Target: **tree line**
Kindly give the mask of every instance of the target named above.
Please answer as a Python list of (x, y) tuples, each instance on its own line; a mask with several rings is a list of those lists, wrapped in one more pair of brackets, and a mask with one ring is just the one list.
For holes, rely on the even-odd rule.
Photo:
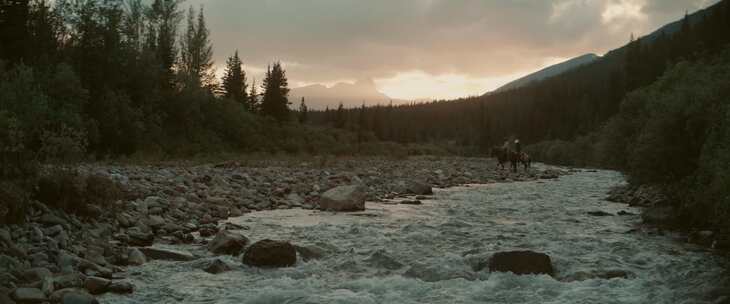
[(270, 65), (258, 93), (255, 83), (249, 84), (237, 50), (227, 59), (224, 79), (216, 80), (213, 68), (213, 49), (203, 7), (183, 9), (182, 0), (157, 0), (149, 2), (141, 0), (30, 0), (0, 0), (0, 116), (3, 124), (13, 125), (13, 133), (3, 138), (3, 143), (17, 141), (26, 151), (37, 152), (35, 157), (46, 159), (65, 159), (90, 155), (98, 157), (128, 155), (145, 150), (163, 153), (189, 153), (226, 148), (253, 149), (250, 136), (264, 129), (269, 120), (286, 121), (290, 119), (286, 72), (279, 61)]

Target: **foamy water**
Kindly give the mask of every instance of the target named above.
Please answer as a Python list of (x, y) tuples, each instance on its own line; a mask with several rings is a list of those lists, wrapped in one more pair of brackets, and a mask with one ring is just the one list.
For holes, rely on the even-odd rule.
[[(639, 210), (604, 200), (608, 189), (624, 181), (620, 174), (608, 171), (578, 173), (552, 181), (526, 182), (470, 186), (437, 191), (433, 198), (417, 206), (368, 203), (366, 212), (343, 214), (305, 210), (281, 210), (252, 213), (230, 221), (248, 228), (240, 231), (254, 241), (266, 238), (286, 240), (324, 252), (323, 258), (306, 262), (300, 259), (295, 267), (270, 270), (252, 268), (242, 265), (239, 258), (222, 257), (236, 269), (219, 275), (208, 274), (196, 267), (200, 262), (169, 262), (155, 261), (129, 269), (128, 277), (137, 287), (135, 293), (127, 296), (107, 295), (100, 300), (105, 303), (467, 303), (720, 303), (725, 274), (722, 259), (698, 248), (676, 240), (677, 236), (652, 233), (642, 230), (631, 232), (640, 222), (639, 216), (592, 217), (587, 211), (606, 211), (614, 214), (622, 210), (637, 214)], [(517, 276), (510, 273), (490, 273), (486, 270), (479, 270), (494, 252), (513, 249), (528, 249), (549, 254), (557, 271), (555, 278), (544, 275)], [(597, 273), (619, 270), (628, 273), (630, 278), (571, 280), (578, 272)], [(205, 254), (204, 247), (178, 246), (174, 248)]]

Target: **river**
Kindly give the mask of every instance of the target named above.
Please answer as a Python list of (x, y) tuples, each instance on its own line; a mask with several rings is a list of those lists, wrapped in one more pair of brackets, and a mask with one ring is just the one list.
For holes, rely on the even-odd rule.
[[(640, 210), (604, 200), (610, 188), (625, 182), (621, 174), (610, 171), (582, 171), (556, 180), (489, 184), (436, 190), (434, 196), (420, 205), (368, 203), (366, 212), (342, 214), (297, 209), (256, 212), (229, 221), (246, 227), (241, 232), (253, 241), (267, 238), (285, 240), (324, 252), (324, 258), (304, 262), (300, 259), (295, 267), (271, 270), (264, 270), (243, 266), (238, 258), (222, 257), (236, 269), (217, 275), (209, 274), (199, 269), (200, 261), (186, 262), (153, 261), (138, 267), (130, 267), (126, 275), (137, 287), (133, 295), (108, 295), (99, 298), (102, 303), (474, 303), (721, 303), (726, 276), (722, 258), (695, 246), (679, 241), (679, 236), (640, 226)], [(513, 249), (527, 249), (549, 254), (557, 271), (555, 278), (545, 275), (516, 276), (510, 273), (491, 273), (480, 268), (492, 253)], [(603, 211), (614, 214), (625, 211), (634, 215), (597, 217), (589, 215), (590, 211)], [(608, 271), (626, 274), (626, 278), (601, 279), (595, 277)], [(186, 245), (170, 247), (205, 255), (204, 248)]]

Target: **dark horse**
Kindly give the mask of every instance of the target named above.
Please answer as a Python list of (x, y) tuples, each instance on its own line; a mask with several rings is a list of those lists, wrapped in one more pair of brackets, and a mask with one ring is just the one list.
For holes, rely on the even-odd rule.
[(511, 167), (514, 172), (518, 171), (517, 170), (518, 164), (522, 164), (526, 171), (531, 165), (531, 160), (528, 154), (524, 152), (518, 152), (508, 149), (500, 147), (494, 147), (491, 152), (491, 156), (496, 158), (498, 162), (498, 167), (505, 169), (504, 163), (510, 162)]

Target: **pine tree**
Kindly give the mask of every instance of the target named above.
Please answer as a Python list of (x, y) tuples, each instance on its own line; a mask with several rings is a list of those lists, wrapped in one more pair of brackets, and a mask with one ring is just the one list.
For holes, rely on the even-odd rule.
[(252, 112), (259, 112), (260, 110), (260, 105), (259, 100), (260, 94), (257, 92), (256, 79), (254, 78), (251, 85), (250, 93), (248, 96), (249, 100), (248, 101), (248, 109)]
[(274, 117), (277, 121), (281, 122), (289, 120), (289, 106), (288, 95), (289, 91), (287, 78), (280, 62), (277, 62), (268, 68), (262, 87), (264, 89), (263, 98), (261, 106), (261, 110), (264, 115)]
[(197, 20), (195, 11), (191, 5), (188, 12), (187, 25), (187, 30), (180, 42), (180, 68), (186, 81), (190, 85), (212, 89), (214, 76), (212, 70), (213, 63), (212, 58), (213, 54), (212, 47), (209, 36), (210, 32), (206, 25), (203, 8), (202, 5), (197, 15)]
[[(148, 13), (148, 17), (154, 29), (151, 33), (150, 39), (154, 38), (154, 48), (157, 59), (163, 72), (162, 84), (167, 87), (173, 87), (174, 71), (174, 67), (177, 57), (176, 38), (178, 25), (182, 16), (182, 12), (177, 8), (183, 0), (155, 0), (152, 5)], [(148, 41), (148, 46), (151, 46), (152, 41)]]
[(299, 108), (299, 121), (301, 124), (305, 124), (307, 122), (308, 118), (308, 108), (305, 102), (305, 98), (303, 97), (302, 96), (301, 101)]
[(236, 50), (233, 56), (232, 56), (227, 59), (225, 72), (222, 81), (224, 96), (237, 102), (244, 106), (247, 110), (251, 110), (247, 89), (248, 84), (247, 82), (246, 75), (242, 68), (242, 63), (238, 54), (238, 50)]

